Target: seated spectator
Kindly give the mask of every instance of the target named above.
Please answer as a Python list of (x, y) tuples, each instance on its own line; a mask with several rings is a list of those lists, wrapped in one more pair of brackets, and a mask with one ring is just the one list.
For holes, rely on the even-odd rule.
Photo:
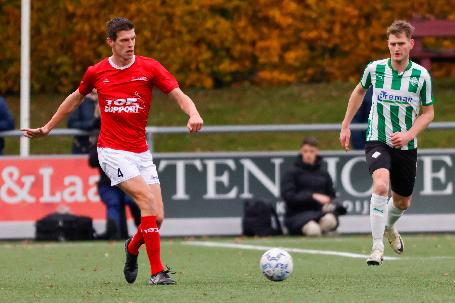
[[(7, 104), (4, 98), (0, 96), (0, 131), (2, 131), (13, 130), (15, 126), (14, 125), (14, 119), (8, 108)], [(0, 137), (0, 155), (3, 155), (3, 151), (5, 144), (5, 139), (2, 137)]]
[(338, 215), (344, 214), (346, 210), (342, 206), (334, 204), (334, 200), (336, 196), (331, 177), (323, 166), (322, 158), (319, 154), (316, 138), (309, 137), (304, 139), (300, 149), (300, 153), (297, 158), (293, 168), (285, 173), (281, 185), (281, 195), (286, 204), (285, 224), (290, 234), (295, 235), (317, 236), (331, 231), (335, 231), (338, 225)]
[[(372, 100), (373, 86), (370, 86), (365, 95), (362, 103), (359, 109), (353, 118), (352, 123), (367, 123), (369, 118), (369, 114), (371, 109), (372, 104)], [(351, 140), (352, 148), (356, 150), (363, 150), (365, 146), (366, 138), (366, 130), (353, 130), (351, 134)]]
[[(70, 115), (67, 125), (68, 128), (73, 128), (81, 130), (90, 131), (97, 129), (97, 125), (94, 125), (95, 119), (95, 111), (98, 107), (98, 97), (95, 89), (89, 95), (85, 96), (83, 101), (81, 105)], [(89, 136), (75, 136), (73, 141), (72, 152), (74, 154), (88, 154), (89, 152), (90, 143)]]
[(106, 227), (106, 232), (98, 238), (103, 239), (112, 240), (121, 239), (127, 239), (129, 236), (126, 219), (125, 210), (125, 206), (128, 205), (136, 226), (140, 225), (141, 215), (140, 210), (133, 200), (120, 189), (116, 186), (111, 186), (110, 180), (101, 168), (98, 160), (98, 156), (96, 144), (92, 144), (89, 150), (89, 166), (98, 168), (100, 175), (100, 179), (98, 183), (98, 192), (102, 202), (105, 204), (107, 210)]

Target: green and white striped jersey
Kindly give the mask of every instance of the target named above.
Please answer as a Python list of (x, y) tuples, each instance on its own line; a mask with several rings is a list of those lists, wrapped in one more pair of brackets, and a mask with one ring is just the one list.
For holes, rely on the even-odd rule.
[[(410, 60), (406, 70), (400, 74), (392, 68), (391, 58), (374, 61), (367, 65), (362, 76), (360, 83), (364, 89), (368, 89), (372, 84), (373, 88), (372, 105), (369, 116), (366, 141), (380, 141), (392, 147), (390, 136), (396, 132), (403, 132), (409, 130), (412, 126), (420, 111), (420, 105), (427, 106), (433, 104), (431, 85), (431, 77), (426, 69)], [(408, 150), (417, 148), (417, 137), (409, 142), (407, 146), (400, 148), (403, 150)]]

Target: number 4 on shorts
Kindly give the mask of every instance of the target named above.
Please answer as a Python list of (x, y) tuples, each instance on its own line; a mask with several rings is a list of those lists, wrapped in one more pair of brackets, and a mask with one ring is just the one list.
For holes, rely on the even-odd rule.
[(119, 167), (118, 169), (118, 177), (123, 177), (123, 173), (121, 171)]

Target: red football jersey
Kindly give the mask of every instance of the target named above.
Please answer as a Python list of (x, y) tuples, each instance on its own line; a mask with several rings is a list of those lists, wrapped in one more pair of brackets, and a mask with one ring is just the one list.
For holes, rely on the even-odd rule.
[(79, 92), (83, 95), (90, 93), (94, 87), (97, 91), (101, 116), (101, 128), (98, 140), (98, 147), (102, 147), (139, 153), (148, 150), (145, 133), (145, 128), (150, 110), (153, 87), (156, 87), (166, 94), (178, 87), (178, 82), (159, 62), (153, 59), (141, 56), (134, 56), (131, 64), (121, 67), (115, 65), (110, 58), (106, 58), (98, 63), (88, 68), (83, 77), (79, 87)]

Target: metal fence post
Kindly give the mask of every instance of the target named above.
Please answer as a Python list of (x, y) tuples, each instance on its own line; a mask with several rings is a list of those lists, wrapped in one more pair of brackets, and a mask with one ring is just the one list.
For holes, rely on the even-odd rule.
[(154, 150), (154, 138), (153, 133), (151, 130), (150, 132), (146, 132), (146, 140), (149, 147), (149, 149), (152, 153)]

